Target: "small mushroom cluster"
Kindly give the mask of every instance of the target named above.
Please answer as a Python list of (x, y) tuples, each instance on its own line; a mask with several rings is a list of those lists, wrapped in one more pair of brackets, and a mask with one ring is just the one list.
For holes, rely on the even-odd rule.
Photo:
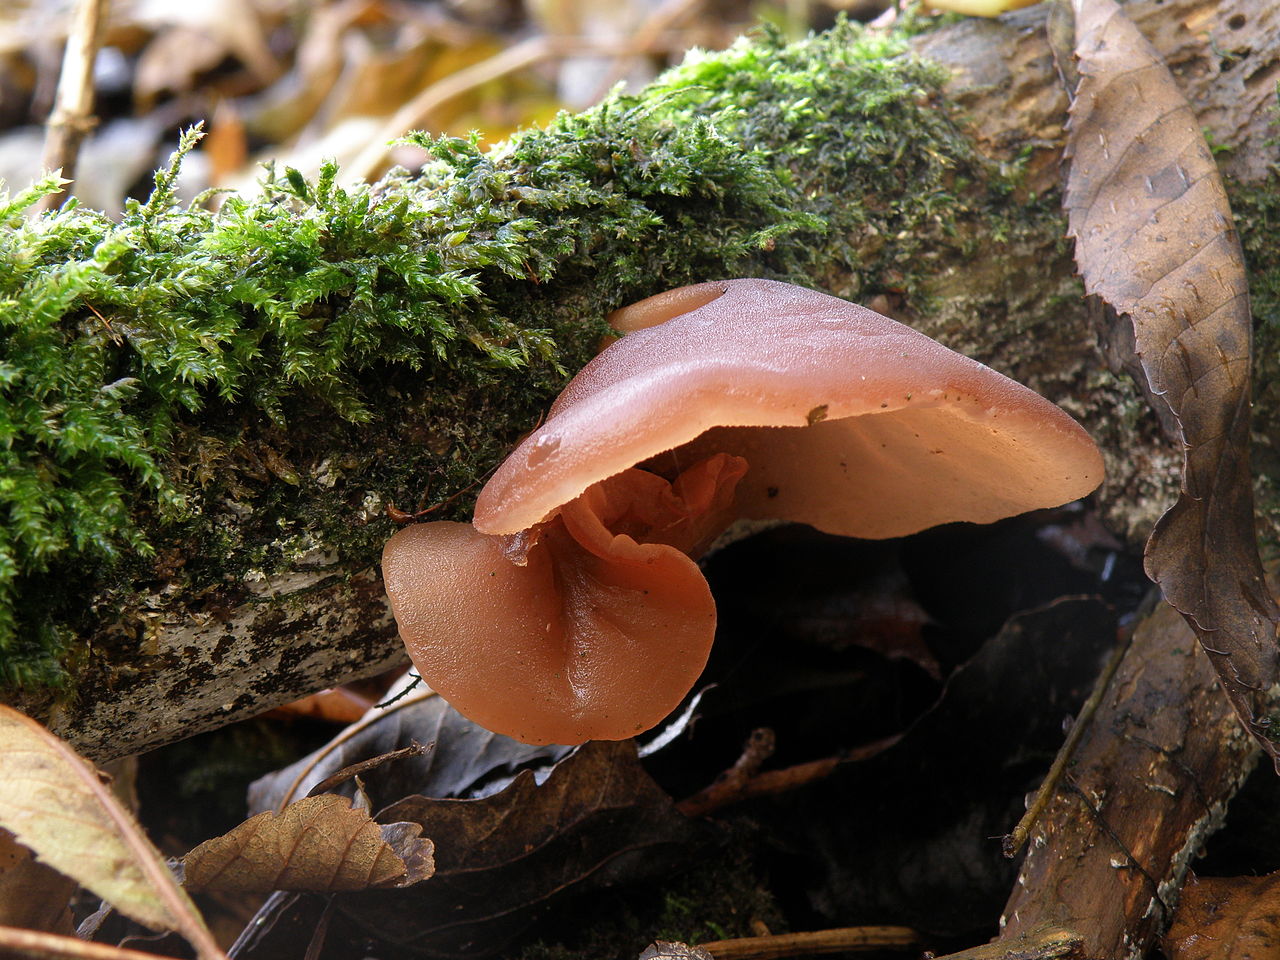
[(887, 539), (956, 520), (983, 523), (1081, 498), (1101, 483), (1103, 466), (1093, 441), (1071, 417), (1033, 391), (893, 320), (834, 297), (781, 282), (741, 279), (682, 287), (622, 309), (609, 319), (625, 336), (605, 349), (570, 382), (540, 426), (500, 466), (478, 497), (473, 525), (436, 521), (398, 531), (383, 551), (383, 576), (402, 637), (422, 677), (461, 712), (487, 728), (531, 744), (630, 738), (660, 722), (691, 689), (706, 662), (717, 622), (714, 602), (696, 559), (736, 519), (804, 522), (828, 534)]

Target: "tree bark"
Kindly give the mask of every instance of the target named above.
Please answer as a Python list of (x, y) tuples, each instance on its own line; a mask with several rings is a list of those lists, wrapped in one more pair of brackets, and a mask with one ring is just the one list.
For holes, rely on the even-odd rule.
[[(405, 660), (380, 589), (375, 550), (340, 562), (323, 541), (284, 574), (258, 584), (213, 583), (189, 594), (157, 592), (130, 615), (143, 626), (141, 645), (130, 645), (106, 628), (86, 636), (73, 699), (31, 694), (20, 704), (96, 761), (132, 754), (243, 718), (340, 681), (371, 675)], [(1137, 544), (1176, 495), (1182, 452), (1168, 449), (1150, 412), (1123, 373), (1124, 344), (1097, 344), (1062, 232), (1031, 229), (1006, 238), (974, 236), (969, 257), (939, 251), (928, 306), (880, 296), (870, 304), (1052, 396), (1087, 425), (1104, 450), (1110, 475), (1100, 501), (1115, 530)], [(1280, 12), (1267, 0), (1144, 0), (1127, 5), (1138, 24), (1166, 55), (1215, 142), (1231, 149), (1222, 166), (1242, 184), (1257, 184), (1269, 175), (1276, 148), (1266, 145), (1280, 63)], [(996, 160), (1026, 159), (1024, 182), (1008, 199), (1011, 222), (1037, 197), (1056, 189), (1066, 106), (1043, 32), (1046, 12), (1038, 6), (994, 21), (967, 20), (915, 40), (916, 49), (951, 72), (948, 96), (968, 114), (977, 147)], [(812, 280), (834, 293), (848, 295), (851, 281), (838, 264)], [(407, 408), (401, 428), (430, 436), (437, 427)], [(884, 242), (882, 237), (851, 237), (850, 247)], [(371, 503), (364, 512), (380, 513), (382, 503)]]
[(1240, 725), (1188, 623), (1171, 607), (1161, 601), (1141, 622), (1046, 812), (1032, 830), (1027, 854), (1001, 920), (1001, 933), (992, 943), (950, 956), (947, 960), (994, 960), (1005, 957), (1137, 958), (1143, 956), (1170, 921), (1189, 863), (1205, 839), (1223, 823), (1227, 806), (1261, 753)]

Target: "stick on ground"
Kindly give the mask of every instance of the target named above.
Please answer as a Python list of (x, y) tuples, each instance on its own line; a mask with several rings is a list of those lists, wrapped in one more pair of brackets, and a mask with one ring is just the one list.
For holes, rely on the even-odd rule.
[[(93, 73), (106, 0), (78, 0), (72, 16), (54, 106), (48, 120), (42, 166), (45, 171), (60, 171), (63, 179), (74, 180), (79, 149), (84, 138), (95, 127)], [(39, 212), (52, 208), (56, 195), (45, 196), (35, 209)]]

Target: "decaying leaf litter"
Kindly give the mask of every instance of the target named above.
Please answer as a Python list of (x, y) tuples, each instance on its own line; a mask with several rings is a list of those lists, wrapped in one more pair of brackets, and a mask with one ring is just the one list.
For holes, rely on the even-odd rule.
[(1220, 957), (1262, 957), (1274, 955), (1280, 950), (1280, 932), (1277, 928), (1277, 916), (1280, 911), (1277, 900), (1277, 875), (1271, 874), (1263, 877), (1206, 878), (1190, 881), (1183, 889), (1179, 916), (1164, 938), (1163, 945), (1170, 960), (1213, 960)]
[(0, 751), (5, 788), (0, 797), (0, 826), (35, 852), (41, 861), (74, 878), (136, 920), (156, 929), (180, 931), (196, 948), (201, 960), (214, 960), (222, 955), (186, 893), (181, 889), (131, 814), (125, 810), (92, 768), (63, 743), (25, 716), (0, 704)]
[[(1195, 681), (1175, 680), (1176, 688), (1185, 693), (1194, 690), (1201, 690), (1206, 699), (1205, 712), (1201, 713), (1178, 709), (1176, 703), (1172, 710), (1172, 716), (1174, 739), (1167, 745), (1160, 745), (1157, 752), (1165, 756), (1178, 756), (1178, 762), (1171, 764), (1166, 772), (1171, 778), (1168, 782), (1162, 781), (1156, 784), (1157, 792), (1173, 796), (1178, 796), (1195, 808), (1188, 814), (1176, 813), (1167, 818), (1173, 821), (1168, 834), (1171, 838), (1182, 837), (1193, 840), (1196, 834), (1181, 818), (1189, 815), (1197, 819), (1196, 828), (1206, 826), (1205, 820), (1214, 816), (1215, 812), (1230, 794), (1238, 778), (1247, 765), (1248, 750), (1238, 741), (1232, 743), (1229, 726), (1214, 727), (1221, 731), (1219, 736), (1207, 735), (1203, 721), (1209, 715), (1213, 686), (1205, 681), (1202, 671)], [(1165, 876), (1175, 876), (1180, 869), (1185, 866), (1185, 862), (1179, 862), (1178, 849), (1167, 853), (1168, 865), (1154, 862), (1151, 858), (1155, 853), (1142, 847), (1138, 841), (1145, 839), (1140, 832), (1135, 839), (1127, 839), (1116, 830), (1117, 823), (1101, 816), (1101, 810), (1092, 809), (1093, 817), (1091, 822), (1095, 830), (1095, 836), (1083, 842), (1083, 849), (1093, 851), (1100, 861), (1108, 843), (1117, 845), (1123, 855), (1121, 861), (1130, 865), (1129, 870), (1116, 866), (1116, 856), (1113, 850), (1104, 868), (1100, 862), (1097, 876), (1118, 876), (1123, 875), (1133, 878), (1137, 892), (1121, 896), (1115, 899), (1124, 906), (1118, 928), (1112, 923), (1112, 928), (1120, 938), (1130, 937), (1149, 938), (1164, 918), (1160, 915), (1172, 904), (1161, 896), (1152, 897), (1151, 886), (1159, 887), (1158, 878)], [(1088, 955), (1088, 948), (1084, 943), (1084, 934), (1073, 939), (1068, 935), (1063, 935), (1062, 931), (1046, 933), (1042, 927), (1033, 923), (1035, 910), (1045, 907), (1043, 888), (1033, 883), (1027, 883), (1022, 888), (1024, 895), (1022, 903), (1017, 901), (1017, 893), (1008, 908), (1011, 916), (1015, 919), (1014, 928), (1010, 933), (1016, 933), (1019, 922), (1029, 927), (1021, 942), (1024, 946), (1039, 944), (1045, 951), (1041, 955), (1071, 955), (1070, 950), (1077, 951), (1076, 955)], [(1132, 667), (1132, 675), (1135, 679), (1124, 685), (1122, 692), (1116, 694), (1115, 705), (1119, 717), (1128, 722), (1133, 722), (1133, 718), (1147, 716), (1155, 718), (1159, 707), (1169, 708), (1167, 701), (1168, 683), (1154, 683), (1145, 688), (1140, 680), (1141, 670), (1139, 664)], [(1101, 769), (1103, 788), (1088, 787), (1085, 773), (1080, 773), (1077, 778), (1069, 781), (1060, 792), (1067, 796), (1061, 806), (1065, 808), (1062, 818), (1068, 822), (1081, 820), (1080, 809), (1090, 810), (1091, 798), (1102, 788), (1115, 790), (1117, 783), (1115, 774), (1106, 772), (1107, 766), (1117, 764), (1115, 758), (1106, 753), (1107, 743), (1102, 743), (1103, 756), (1098, 767), (1089, 769)], [(1199, 569), (1192, 569), (1190, 574), (1175, 569), (1172, 574), (1168, 573), (1169, 568), (1161, 566), (1161, 535), (1158, 531), (1152, 550), (1148, 553), (1148, 564), (1156, 575), (1164, 573), (1178, 583), (1184, 582), (1189, 575), (1194, 586), (1219, 576), (1215, 563), (1223, 558), (1213, 553), (1201, 553), (1198, 557), (1193, 553), (1190, 558), (1204, 560)], [(1197, 749), (1207, 749), (1210, 755), (1206, 765), (1216, 759), (1224, 767), (1223, 771), (1206, 781), (1217, 790), (1217, 794), (1200, 789), (1184, 789), (1187, 771), (1181, 767), (1186, 764), (1188, 746), (1194, 743)], [(1241, 521), (1243, 495), (1238, 487), (1234, 489), (1234, 499), (1230, 496), (1232, 488), (1227, 489), (1227, 505), (1206, 511), (1208, 518), (1195, 517), (1190, 521), (1182, 520), (1176, 522), (1200, 524), (1202, 529), (1201, 542), (1210, 535), (1207, 531), (1220, 529), (1213, 524), (1221, 524), (1223, 517), (1234, 522), (1234, 530), (1238, 535), (1244, 525)], [(1197, 440), (1203, 440), (1203, 435), (1188, 429), (1182, 437), (1193, 452), (1207, 446), (1209, 451), (1207, 457), (1225, 458), (1230, 468), (1227, 472), (1239, 479), (1243, 459), (1240, 446), (1220, 445), (1220, 449), (1214, 449), (1211, 444), (1197, 444)], [(343, 929), (341, 920), (336, 925), (333, 919), (335, 912), (323, 907), (320, 914), (328, 918), (324, 925), (335, 939), (327, 945), (319, 945), (316, 949), (340, 950), (345, 938), (351, 938), (351, 943), (368, 936), (368, 930), (360, 931), (359, 908), (355, 910), (357, 919), (352, 928)], [(785, 730), (785, 722), (792, 715), (804, 713), (796, 708), (794, 695), (798, 690), (802, 696), (812, 697), (815, 691), (821, 691), (830, 681), (815, 678), (812, 674), (806, 679), (801, 669), (801, 676), (791, 682), (794, 684), (788, 692), (793, 695), (793, 699), (782, 706), (779, 712), (788, 716), (781, 717), (776, 725)], [(1175, 626), (1166, 619), (1157, 627), (1154, 620), (1147, 622), (1146, 633), (1159, 633), (1171, 639), (1170, 653), (1191, 661), (1186, 634), (1179, 635)], [(1227, 541), (1235, 544), (1235, 548), (1224, 553), (1233, 561), (1226, 566), (1234, 568), (1234, 578), (1228, 577), (1233, 583), (1239, 582), (1239, 569), (1249, 570), (1249, 544), (1253, 544), (1251, 530), (1247, 538)], [(1227, 400), (1226, 406), (1230, 412), (1223, 417), (1227, 425), (1239, 431), (1239, 399), (1246, 394), (1240, 380), (1227, 377), (1227, 384), (1235, 393), (1217, 397), (1218, 401)], [(821, 721), (822, 710), (813, 710), (811, 715), (803, 718), (807, 723), (803, 736), (792, 739), (788, 746), (793, 748), (796, 738), (807, 745), (815, 745), (822, 740), (815, 728)], [(1192, 403), (1187, 408), (1169, 404), (1175, 414), (1188, 422), (1210, 417), (1215, 411), (1212, 403), (1208, 405), (1209, 413), (1203, 413), (1201, 408)], [(842, 844), (834, 843), (820, 844), (815, 848), (823, 850), (823, 856), (839, 860)], [(1160, 742), (1146, 735), (1151, 732), (1145, 730), (1143, 734), (1130, 737), (1130, 742), (1136, 742), (1140, 749), (1152, 749), (1151, 744)], [(861, 677), (845, 676), (846, 686), (836, 696), (848, 696), (848, 690), (853, 689), (865, 694), (866, 688), (856, 686)], [(1104, 711), (1095, 721), (1099, 729), (1099, 735), (1094, 739), (1103, 739), (1109, 722), (1120, 723), (1120, 719), (1108, 722)], [(1238, 692), (1237, 703), (1242, 697), (1253, 701), (1250, 705), (1256, 713), (1258, 704), (1255, 693), (1250, 692)], [(1153, 375), (1149, 385), (1153, 393), (1159, 394), (1165, 381)], [(1090, 270), (1087, 253), (1080, 254), (1082, 269), (1088, 283)], [(1138, 907), (1145, 907), (1144, 922), (1130, 929), (1125, 925), (1140, 920), (1136, 912)], [(1246, 682), (1240, 685), (1247, 688), (1250, 677), (1247, 671), (1235, 670), (1231, 675), (1238, 679), (1241, 675)], [(1140, 784), (1138, 796), (1142, 796), (1141, 789), (1149, 794), (1152, 788), (1152, 777)], [(877, 825), (884, 822), (882, 812), (878, 812), (867, 818), (868, 822)], [(1202, 615), (1195, 620), (1201, 628), (1205, 627), (1208, 617), (1205, 610), (1193, 611)], [(1065, 695), (1078, 701), (1084, 691), (1077, 683), (1077, 688)], [(1078, 923), (1084, 920), (1096, 921), (1097, 917), (1087, 914), (1081, 914), (1070, 918)], [(1193, 476), (1196, 458), (1189, 453), (1188, 462), (1188, 478)], [(1087, 882), (1084, 872), (1067, 879), (1083, 885)], [(1221, 743), (1229, 743), (1236, 756), (1225, 754), (1220, 748)], [(1184, 355), (1192, 364), (1197, 358), (1197, 353), (1189, 348)], [(709, 705), (704, 720), (715, 721), (716, 713)], [(1223, 624), (1232, 624), (1231, 610), (1228, 615), (1218, 622), (1220, 631)], [(1125, 312), (1123, 298), (1117, 295), (1118, 304), (1113, 304), (1121, 313)], [(824, 892), (819, 888), (810, 902), (821, 902)], [(1193, 495), (1197, 489), (1194, 479), (1187, 479), (1187, 486)], [(1146, 650), (1134, 637), (1132, 650), (1136, 652)], [(1143, 332), (1139, 323), (1138, 346), (1141, 351), (1144, 341)], [(1187, 719), (1193, 716), (1201, 720), (1201, 725), (1186, 723)], [(901, 628), (908, 631), (921, 628), (917, 622), (915, 625), (905, 625)], [(1206, 768), (1198, 764), (1191, 764), (1191, 768), (1198, 773)], [(1155, 314), (1157, 320), (1168, 318), (1168, 311)], [(1168, 522), (1176, 532), (1179, 528), (1175, 522), (1178, 515)], [(847, 889), (847, 884), (838, 884), (831, 888), (838, 890)], [(1099, 635), (1108, 633), (1108, 627), (1093, 631)], [(927, 723), (923, 721), (915, 729), (928, 730)], [(1010, 747), (1012, 754), (997, 754), (1007, 759), (1008, 755), (1016, 755), (1016, 748)], [(752, 693), (758, 702), (762, 695), (761, 691), (757, 690)], [(1234, 329), (1238, 334), (1240, 329), (1237, 316), (1237, 325), (1233, 328), (1227, 325), (1228, 330)], [(1167, 546), (1170, 542), (1167, 531), (1162, 545)], [(1246, 656), (1251, 648), (1247, 644), (1241, 648)], [(1087, 746), (1082, 748), (1082, 762), (1087, 756)], [(1051, 858), (1051, 854), (1046, 854), (1040, 862), (1048, 862)], [(1073, 161), (1077, 165), (1081, 162), (1079, 151)], [(1040, 901), (1035, 896), (1037, 888), (1042, 891)], [(1140, 722), (1143, 727), (1150, 726), (1154, 721)], [(758, 640), (748, 642), (748, 646), (761, 644)], [(945, 692), (939, 706), (948, 701)], [(972, 862), (969, 857), (962, 857), (962, 863)], [(841, 782), (836, 779), (831, 782), (838, 788)], [(1049, 752), (1053, 749), (1051, 745), (1040, 750)], [(920, 680), (916, 678), (907, 685), (918, 684)], [(970, 734), (978, 735), (977, 729), (969, 729)], [(1073, 903), (1069, 897), (1063, 897), (1063, 902)], [(1240, 622), (1237, 605), (1235, 622)], [(953, 729), (962, 725), (953, 723), (948, 725)], [(930, 763), (927, 768), (932, 772), (936, 767)], [(1234, 397), (1237, 401), (1234, 407), (1229, 401)], [(1186, 423), (1181, 423), (1178, 429), (1186, 429)], [(655, 763), (661, 766), (661, 753)], [(530, 778), (526, 776), (523, 782), (528, 786)], [(813, 799), (814, 793), (806, 793), (806, 797)], [(1149, 909), (1153, 903), (1158, 907), (1155, 911)], [(1212, 715), (1220, 719), (1214, 723), (1221, 723), (1219, 713)], [(1209, 363), (1210, 371), (1218, 368)], [(1068, 202), (1070, 207), (1071, 196), (1069, 187)], [(1238, 339), (1234, 345), (1238, 352), (1239, 344)], [(1128, 310), (1136, 310), (1141, 308), (1130, 306)], [(1118, 763), (1122, 767), (1127, 767), (1129, 763)], [(926, 859), (924, 867), (929, 868), (930, 864)], [(1154, 326), (1158, 329), (1162, 324), (1155, 322)], [(1260, 649), (1260, 645), (1255, 644), (1253, 650)], [(816, 809), (822, 809), (820, 799)], [(1138, 634), (1143, 635), (1143, 628), (1139, 628)], [(465, 821), (470, 815), (461, 814)], [(926, 694), (922, 699), (927, 701), (930, 697)], [(865, 782), (858, 786), (865, 790)], [(1243, 461), (1246, 465), (1245, 474), (1247, 478), (1247, 461)], [(1058, 589), (1063, 589), (1064, 584), (1058, 584)], [(883, 682), (883, 673), (877, 680)], [(838, 865), (847, 869), (847, 863)], [(817, 822), (821, 818), (815, 817), (812, 822)], [(1048, 943), (1052, 943), (1052, 947), (1043, 947)], [(1006, 615), (1018, 610), (1008, 610)], [(726, 759), (731, 759), (731, 753), (726, 755)], [(1009, 889), (1006, 881), (1003, 889)], [(531, 901), (537, 902), (536, 894)], [(1049, 821), (1053, 826), (1058, 821)], [(1201, 399), (1193, 395), (1192, 400)], [(829, 707), (829, 703), (824, 703), (823, 707)], [(513, 783), (507, 790), (515, 788)], [(921, 577), (917, 570), (915, 577)], [(839, 740), (838, 734), (832, 739)], [(587, 778), (593, 783), (595, 778)], [(1195, 513), (1194, 505), (1190, 512)], [(1251, 582), (1245, 579), (1246, 586)], [(1121, 676), (1125, 675), (1123, 666)], [(886, 752), (885, 759), (891, 755)], [(1087, 59), (1085, 71), (1087, 77)], [(472, 806), (472, 810), (481, 809)], [(1223, 364), (1224, 369), (1230, 364)], [(1150, 652), (1143, 655), (1150, 657)], [(1201, 784), (1192, 785), (1199, 788)], [(869, 667), (866, 672), (872, 673)], [(1144, 178), (1149, 174), (1141, 174)], [(1232, 529), (1229, 522), (1227, 528)], [(1259, 602), (1257, 606), (1265, 606)], [(1252, 666), (1258, 665), (1251, 661)]]

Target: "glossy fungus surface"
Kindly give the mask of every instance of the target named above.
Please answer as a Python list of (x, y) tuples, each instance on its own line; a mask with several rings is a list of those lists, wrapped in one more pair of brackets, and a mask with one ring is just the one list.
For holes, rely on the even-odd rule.
[(694, 559), (736, 518), (805, 522), (828, 533), (871, 538), (900, 536), (952, 521), (986, 522), (1080, 498), (1102, 481), (1102, 461), (1091, 439), (1067, 414), (1032, 391), (895, 321), (829, 295), (773, 281), (734, 280), (683, 287), (621, 310), (610, 319), (626, 333), (573, 378), (542, 423), (501, 465), (477, 499), (474, 526), (440, 523), (411, 527), (394, 536), (384, 555), (384, 575), (402, 636), (423, 676), (462, 712), (490, 728), (533, 743), (628, 737), (659, 722), (688, 692), (705, 662), (714, 631), (715, 608)]

